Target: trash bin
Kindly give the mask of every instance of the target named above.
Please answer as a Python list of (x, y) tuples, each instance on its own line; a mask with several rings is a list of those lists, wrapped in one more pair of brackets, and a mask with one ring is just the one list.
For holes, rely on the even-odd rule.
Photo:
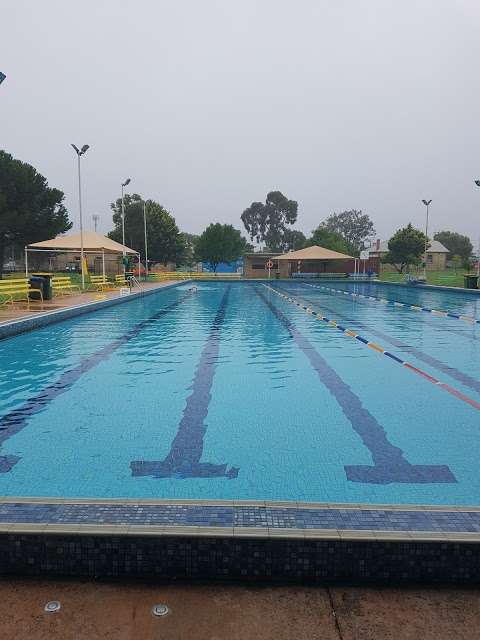
[(280, 272), (276, 272), (275, 275), (275, 279), (280, 279)]
[(41, 300), (40, 291), (43, 296), (43, 278), (38, 276), (32, 276), (30, 279), (30, 285), (34, 291), (29, 291), (29, 298), (32, 300)]
[(475, 274), (464, 274), (464, 288), (469, 289), (478, 289), (478, 276)]
[(47, 273), (36, 273), (31, 275), (30, 281), (32, 288), (38, 289), (42, 290), (43, 300), (52, 300), (52, 292), (51, 279), (53, 276), (53, 274)]

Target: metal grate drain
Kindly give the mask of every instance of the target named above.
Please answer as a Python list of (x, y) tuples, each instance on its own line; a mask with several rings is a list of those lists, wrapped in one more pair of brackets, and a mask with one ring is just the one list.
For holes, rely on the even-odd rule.
[(163, 604), (157, 604), (153, 606), (152, 610), (152, 614), (155, 616), (164, 616), (168, 614), (169, 613), (169, 609), (167, 605)]
[(60, 610), (61, 609), (61, 605), (59, 601), (51, 601), (47, 602), (44, 608), (44, 611), (50, 613), (56, 612)]

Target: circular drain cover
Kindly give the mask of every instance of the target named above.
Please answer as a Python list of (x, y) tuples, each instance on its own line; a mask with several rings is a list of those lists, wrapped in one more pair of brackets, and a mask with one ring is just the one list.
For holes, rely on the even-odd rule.
[(166, 604), (157, 604), (153, 606), (152, 610), (152, 614), (155, 616), (164, 616), (169, 613), (169, 610)]
[(47, 602), (44, 608), (45, 612), (56, 612), (60, 610), (61, 606), (60, 602), (58, 601), (50, 601), (48, 602)]

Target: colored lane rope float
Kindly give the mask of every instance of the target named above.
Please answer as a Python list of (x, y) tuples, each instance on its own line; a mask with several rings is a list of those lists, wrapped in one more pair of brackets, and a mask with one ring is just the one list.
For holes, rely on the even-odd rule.
[(268, 285), (263, 284), (265, 287), (287, 301), (304, 310), (307, 314), (315, 316), (317, 320), (321, 320), (331, 327), (357, 340), (376, 352), (386, 356), (439, 387), (476, 409), (480, 411), (480, 403), (447, 384), (438, 380), (429, 374), (381, 347), (377, 344), (368, 340), (352, 330), (340, 324), (335, 319), (330, 319), (308, 306)]
[(410, 310), (427, 312), (440, 317), (445, 317), (462, 320), (470, 323), (471, 324), (480, 324), (480, 321), (474, 317), (464, 315), (456, 314), (450, 312), (428, 308), (417, 305), (413, 305), (375, 296), (371, 296), (353, 292), (333, 288), (304, 282), (304, 284), (314, 288), (330, 292), (339, 293), (357, 298), (359, 298), (391, 305), (397, 307), (403, 307)]

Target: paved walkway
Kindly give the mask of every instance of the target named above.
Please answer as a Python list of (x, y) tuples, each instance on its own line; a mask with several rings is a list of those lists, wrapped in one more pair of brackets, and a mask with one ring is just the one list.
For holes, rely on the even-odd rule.
[[(472, 640), (479, 637), (480, 619), (480, 591), (476, 589), (442, 588), (433, 589), (405, 589), (389, 588), (260, 586), (116, 583), (3, 578), (0, 582), (1, 640), (27, 639), (32, 640), (196, 640), (417, 640)], [(165, 617), (152, 616), (153, 605), (165, 603), (170, 609)], [(60, 601), (61, 609), (55, 613), (45, 613), (44, 608), (47, 601)]]
[[(115, 298), (121, 296), (117, 288), (115, 291), (107, 291), (103, 292), (93, 291), (87, 291), (82, 293), (57, 296), (51, 300), (43, 303), (35, 301), (31, 301), (29, 307), (24, 302), (0, 306), (0, 325), (17, 320), (32, 317), (46, 312), (73, 307), (109, 298)], [(176, 281), (149, 282), (142, 282), (141, 285), (144, 290), (159, 289)], [(139, 289), (134, 289), (135, 293)]]

